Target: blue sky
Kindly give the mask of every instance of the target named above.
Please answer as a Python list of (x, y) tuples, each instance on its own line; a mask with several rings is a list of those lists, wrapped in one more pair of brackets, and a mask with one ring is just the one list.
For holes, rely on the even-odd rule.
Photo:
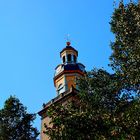
[[(56, 96), (56, 94), (53, 82), (54, 70), (57, 65), (62, 62), (61, 61), (59, 56), (59, 52), (65, 47), (66, 37), (67, 34), (70, 34), (70, 39), (72, 43), (72, 46), (76, 48), (79, 52), (79, 61), (85, 65), (87, 70), (90, 70), (94, 67), (100, 68), (104, 67), (106, 70), (111, 71), (111, 68), (108, 67), (109, 59), (108, 59), (111, 53), (111, 50), (109, 45), (111, 40), (113, 40), (113, 35), (110, 31), (110, 27), (109, 23), (113, 10), (113, 0), (107, 0), (103, 1), (93, 0), (0, 0), (0, 108), (2, 108), (4, 101), (11, 95), (16, 95), (21, 101), (28, 109), (28, 111), (33, 113), (37, 112), (42, 108), (42, 104), (48, 101)], [(40, 130), (40, 118), (38, 115), (35, 124)]]

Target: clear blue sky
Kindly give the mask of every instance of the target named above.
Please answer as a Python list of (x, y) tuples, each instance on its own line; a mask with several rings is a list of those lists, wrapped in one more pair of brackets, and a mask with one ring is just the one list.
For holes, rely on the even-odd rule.
[[(111, 71), (111, 70), (108, 66), (111, 50), (109, 45), (111, 40), (113, 40), (113, 36), (110, 31), (110, 27), (109, 23), (113, 10), (113, 0), (44, 0), (0, 0), (0, 108), (2, 108), (4, 101), (11, 95), (16, 95), (21, 101), (24, 105), (28, 107), (28, 111), (34, 113), (39, 111), (42, 107), (43, 103), (48, 101), (56, 96), (55, 90), (53, 82), (54, 70), (55, 68), (61, 61), (59, 57), (59, 53), (65, 46), (66, 38), (65, 40), (67, 34), (70, 34), (70, 38), (73, 46), (79, 51), (79, 61), (85, 65), (87, 70), (90, 70), (94, 67), (100, 68), (104, 67), (106, 70)], [(38, 115), (35, 125), (40, 129), (40, 119)]]

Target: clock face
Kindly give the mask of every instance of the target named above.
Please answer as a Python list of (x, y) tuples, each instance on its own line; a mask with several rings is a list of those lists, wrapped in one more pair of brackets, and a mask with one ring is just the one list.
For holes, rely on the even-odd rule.
[(61, 65), (56, 69), (56, 73), (59, 73), (61, 70)]

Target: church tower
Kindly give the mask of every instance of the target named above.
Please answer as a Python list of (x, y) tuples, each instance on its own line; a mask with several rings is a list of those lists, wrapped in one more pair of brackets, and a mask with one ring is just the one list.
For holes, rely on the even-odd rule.
[(55, 68), (54, 81), (54, 85), (56, 89), (56, 92), (57, 96), (46, 104), (43, 104), (43, 109), (38, 113), (41, 117), (41, 132), (40, 134), (41, 140), (49, 140), (49, 139), (46, 134), (42, 133), (45, 129), (44, 124), (48, 125), (49, 127), (50, 123), (49, 122), (51, 121), (49, 117), (47, 116), (47, 112), (48, 108), (52, 105), (59, 104), (59, 103), (65, 105), (68, 101), (72, 101), (76, 99), (76, 95), (78, 94), (78, 90), (77, 79), (85, 75), (85, 67), (83, 64), (79, 63), (78, 62), (78, 51), (72, 47), (70, 42), (68, 42), (67, 41), (66, 46), (60, 53), (60, 57), (62, 62)]
[(78, 51), (72, 47), (70, 46), (70, 42), (67, 42), (67, 46), (60, 52), (60, 56), (61, 58), (62, 64), (59, 64), (55, 69), (54, 83), (56, 90), (57, 95), (61, 95), (59, 94), (63, 93), (68, 90), (73, 86), (75, 89), (79, 89), (78, 88), (76, 84), (76, 82), (79, 77), (84, 75), (85, 71), (85, 66), (82, 64), (77, 62), (78, 60), (77, 61), (78, 55)]

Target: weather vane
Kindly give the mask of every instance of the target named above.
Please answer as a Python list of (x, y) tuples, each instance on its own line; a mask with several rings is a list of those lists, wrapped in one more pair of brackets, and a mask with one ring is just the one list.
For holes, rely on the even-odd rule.
[(66, 37), (67, 42), (70, 42), (70, 34), (67, 34)]
[(68, 34), (66, 35), (66, 39), (67, 43), (66, 41), (68, 47), (69, 45), (70, 47), (71, 42), (70, 38), (70, 34)]

